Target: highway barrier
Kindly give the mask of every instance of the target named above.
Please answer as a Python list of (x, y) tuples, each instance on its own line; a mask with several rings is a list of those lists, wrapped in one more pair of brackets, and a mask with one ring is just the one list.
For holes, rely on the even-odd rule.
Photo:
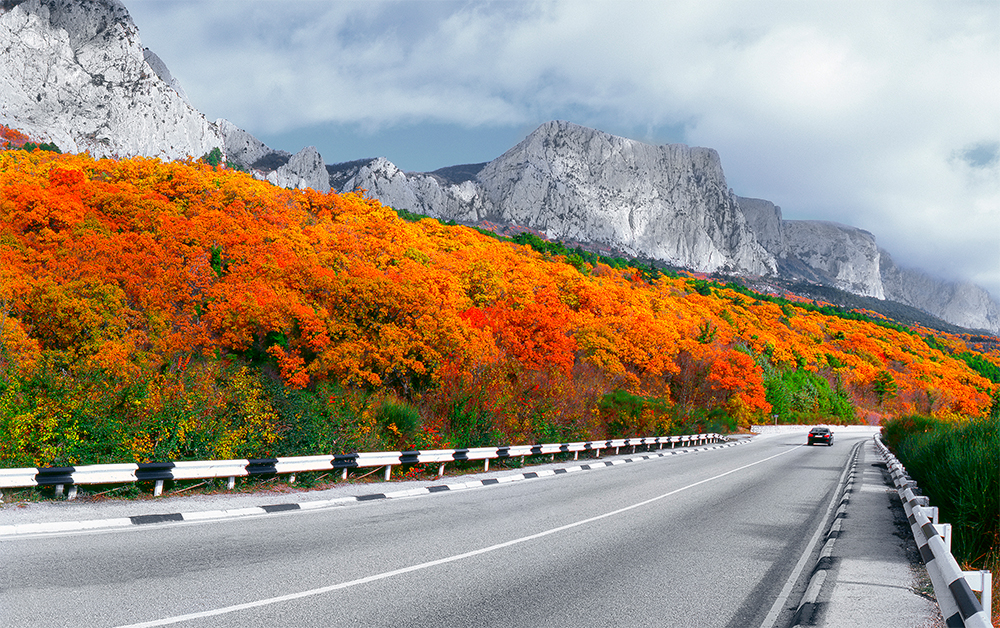
[(631, 447), (633, 453), (640, 447), (651, 449), (671, 448), (721, 442), (725, 437), (715, 433), (682, 436), (650, 437), (581, 442), (437, 450), (373, 452), (329, 455), (229, 460), (132, 463), (40, 468), (36, 467), (0, 469), (0, 499), (3, 489), (42, 486), (54, 486), (55, 495), (75, 499), (79, 485), (122, 484), (147, 481), (154, 481), (154, 496), (161, 495), (165, 481), (226, 478), (229, 490), (233, 489), (236, 477), (290, 475), (293, 482), (296, 473), (314, 471), (340, 471), (344, 480), (352, 469), (385, 467), (384, 478), (389, 481), (393, 466), (420, 464), (439, 464), (438, 475), (443, 476), (446, 463), (484, 460), (484, 470), (489, 470), (489, 461), (535, 456), (573, 453), (576, 460), (581, 452), (593, 452), (599, 458), (602, 451), (614, 450), (617, 455), (621, 449)]
[[(951, 553), (951, 525), (938, 522), (938, 508), (929, 506), (929, 498), (916, 494), (917, 485), (907, 474), (905, 468), (876, 435), (875, 444), (892, 477), (910, 524), (912, 533), (931, 580), (940, 609), (948, 627), (990, 628), (992, 575), (988, 570), (963, 571)], [(976, 598), (974, 591), (982, 593), (982, 601)]]

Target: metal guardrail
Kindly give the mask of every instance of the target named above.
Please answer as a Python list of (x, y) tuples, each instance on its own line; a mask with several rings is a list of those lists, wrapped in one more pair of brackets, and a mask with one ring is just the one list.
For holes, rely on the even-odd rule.
[[(992, 574), (987, 570), (963, 571), (951, 553), (951, 524), (938, 522), (938, 508), (929, 506), (929, 498), (915, 494), (916, 483), (906, 473), (905, 468), (881, 441), (879, 435), (874, 436), (876, 448), (885, 462), (894, 482), (910, 524), (912, 533), (931, 580), (940, 609), (948, 627), (991, 628), (991, 602)], [(983, 600), (977, 599), (973, 591), (980, 592)]]
[(166, 480), (182, 480), (227, 478), (229, 490), (234, 489), (236, 477), (286, 475), (294, 475), (299, 472), (340, 470), (344, 480), (351, 469), (385, 467), (384, 480), (390, 479), (393, 466), (420, 464), (439, 464), (438, 476), (443, 475), (445, 464), (449, 462), (484, 460), (484, 470), (489, 470), (489, 460), (567, 453), (573, 453), (576, 460), (581, 452), (595, 452), (599, 458), (602, 450), (614, 449), (617, 454), (621, 448), (653, 447), (658, 448), (706, 444), (723, 440), (722, 434), (711, 433), (692, 435), (622, 439), (599, 441), (438, 450), (369, 452), (346, 454), (254, 459), (108, 464), (66, 467), (0, 469), (0, 499), (3, 489), (42, 486), (53, 486), (58, 497), (68, 486), (67, 499), (75, 499), (78, 485), (123, 484), (146, 481), (154, 481), (154, 496), (161, 495)]

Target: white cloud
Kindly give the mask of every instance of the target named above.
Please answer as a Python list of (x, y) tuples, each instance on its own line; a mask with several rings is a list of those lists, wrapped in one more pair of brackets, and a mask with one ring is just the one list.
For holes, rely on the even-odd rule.
[(223, 116), (257, 133), (271, 133), (330, 122), (372, 128), (438, 123), (488, 127), (521, 127), (560, 117), (615, 132), (684, 127), (687, 142), (718, 149), (731, 184), (740, 194), (769, 198), (783, 206), (787, 216), (836, 220), (871, 230), (899, 262), (956, 277), (974, 278), (1000, 295), (1000, 165), (995, 161), (975, 166), (962, 156), (979, 146), (993, 147), (1000, 137), (1000, 6), (994, 2), (756, 2), (697, 0), (665, 3), (567, 0), (548, 2), (165, 2), (126, 0), (145, 42), (167, 62), (196, 105), (212, 117)]

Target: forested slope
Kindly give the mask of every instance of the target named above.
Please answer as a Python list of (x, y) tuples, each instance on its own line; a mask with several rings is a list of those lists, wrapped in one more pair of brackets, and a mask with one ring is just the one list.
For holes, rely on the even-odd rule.
[(408, 220), (362, 195), (282, 190), (244, 174), (199, 162), (165, 162), (144, 158), (113, 160), (15, 149), (16, 142), (0, 153), (0, 430), (0, 464), (7, 466), (316, 453), (563, 439), (591, 439), (677, 430), (724, 429), (772, 420), (853, 422), (915, 412), (956, 419), (990, 411), (1000, 356), (966, 338), (885, 324), (864, 316), (845, 316), (683, 276), (667, 276), (532, 248), (431, 219)]

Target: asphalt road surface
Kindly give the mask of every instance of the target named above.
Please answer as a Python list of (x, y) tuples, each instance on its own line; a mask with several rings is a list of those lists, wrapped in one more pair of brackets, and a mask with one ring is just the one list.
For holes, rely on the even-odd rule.
[(787, 626), (803, 589), (819, 548), (806, 551), (826, 516), (854, 444), (868, 435), (838, 434), (834, 446), (806, 446), (804, 433), (762, 437), (746, 445), (476, 489), (229, 520), (136, 526), (122, 530), (11, 537), (0, 541), (0, 625), (7, 627), (52, 626), (215, 626), (418, 627), (703, 626), (764, 628)]

